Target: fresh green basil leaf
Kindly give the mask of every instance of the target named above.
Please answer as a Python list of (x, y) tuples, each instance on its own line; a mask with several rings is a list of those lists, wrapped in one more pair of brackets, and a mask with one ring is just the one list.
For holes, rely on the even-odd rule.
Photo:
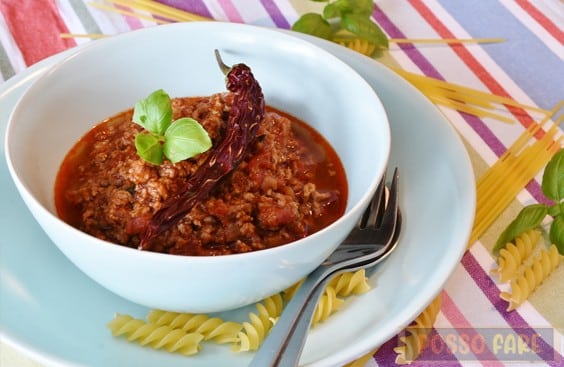
[(388, 39), (386, 35), (379, 26), (374, 23), (370, 18), (357, 14), (345, 14), (341, 19), (341, 24), (343, 28), (363, 39), (364, 39), (372, 43), (381, 48), (387, 49), (389, 45)]
[(556, 216), (550, 226), (549, 235), (551, 242), (557, 246), (560, 255), (564, 255), (564, 217), (560, 216)]
[(172, 119), (172, 113), (171, 100), (168, 94), (161, 89), (159, 89), (150, 94), (147, 98), (139, 101), (135, 104), (133, 117), (132, 120), (143, 127), (148, 131), (156, 135), (162, 136), (171, 123)]
[(354, 14), (359, 14), (364, 15), (368, 17), (372, 16), (372, 15), (374, 11), (374, 1), (372, 0), (357, 0), (353, 2), (355, 3), (355, 5), (352, 10), (353, 15)]
[(561, 149), (549, 162), (545, 168), (542, 180), (542, 190), (546, 197), (559, 203), (564, 197), (564, 149)]
[(308, 34), (314, 36), (328, 40), (331, 40), (333, 36), (333, 30), (331, 26), (321, 15), (312, 13), (306, 13), (299, 18), (292, 26), (292, 30), (302, 33)]
[(548, 207), (548, 215), (554, 217), (558, 215), (564, 215), (564, 203), (556, 203)]
[(163, 158), (163, 148), (159, 137), (149, 133), (140, 133), (135, 136), (135, 144), (137, 151), (137, 153), (140, 157), (149, 162), (156, 165), (161, 165)]
[(171, 162), (175, 163), (195, 156), (208, 150), (212, 145), (211, 139), (205, 129), (195, 120), (191, 118), (181, 118), (172, 123), (165, 133), (165, 142), (163, 148), (164, 154)]
[(513, 240), (521, 234), (540, 225), (543, 220), (547, 215), (548, 209), (544, 204), (533, 204), (523, 208), (518, 215), (502, 233), (495, 244), (493, 251), (496, 256), (499, 252), (499, 250), (505, 246), (509, 242)]
[(338, 5), (337, 2), (332, 2), (334, 3), (330, 3), (324, 7), (323, 12), (323, 18), (326, 19), (330, 19), (337, 18), (341, 17), (341, 9)]
[(330, 19), (334, 18), (341, 17), (347, 14), (355, 14), (367, 17), (368, 18), (371, 16), (374, 10), (374, 4), (372, 0), (337, 0), (325, 6), (323, 10), (323, 17), (326, 19)]

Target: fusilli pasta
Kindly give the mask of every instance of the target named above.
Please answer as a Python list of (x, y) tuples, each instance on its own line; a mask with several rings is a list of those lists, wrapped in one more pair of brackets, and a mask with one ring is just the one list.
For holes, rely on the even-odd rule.
[(243, 327), (242, 331), (238, 332), (237, 339), (232, 346), (232, 350), (239, 352), (257, 350), (274, 324), (274, 320), (278, 318), (282, 311), (283, 307), (282, 297), (280, 294), (276, 294), (255, 305), (257, 308), (257, 313), (249, 313), (249, 320), (242, 323)]
[(344, 40), (337, 42), (341, 45), (351, 49), (360, 53), (367, 56), (371, 56), (375, 53), (376, 48), (374, 44), (366, 40), (357, 38), (350, 40)]
[(420, 354), (427, 344), (428, 337), (434, 324), (441, 307), (441, 295), (440, 295), (434, 299), (411, 324), (404, 331), (405, 335), (400, 336), (400, 340), (403, 344), (394, 348), (394, 350), (397, 354), (395, 362), (400, 365), (407, 364), (411, 364)]
[(175, 329), (180, 329), (186, 332), (193, 332), (202, 334), (205, 340), (212, 340), (218, 343), (227, 343), (236, 341), (238, 332), (244, 327), (239, 323), (228, 321), (227, 322), (217, 317), (210, 318), (206, 315), (200, 314), (180, 313), (157, 310), (152, 310), (147, 317), (148, 321), (157, 325), (167, 325)]
[(498, 275), (501, 282), (505, 282), (514, 278), (518, 275), (520, 267), (523, 263), (533, 252), (542, 236), (539, 230), (531, 229), (518, 236), (513, 243), (509, 243), (499, 251), (499, 256), (497, 260), (498, 266), (495, 271)]
[(511, 288), (511, 293), (505, 292), (501, 292), (500, 297), (509, 302), (507, 311), (511, 311), (523, 303), (529, 296), (550, 274), (559, 264), (561, 259), (557, 248), (553, 243), (548, 250), (542, 250), (540, 254), (535, 259), (530, 266), (526, 267), (524, 271), (515, 279), (510, 282)]
[(311, 325), (314, 326), (321, 322), (326, 320), (328, 317), (339, 309), (340, 309), (344, 301), (342, 299), (338, 298), (335, 289), (331, 286), (327, 286), (320, 298), (315, 310), (314, 314), (312, 318)]
[[(284, 307), (286, 301), (292, 297), (301, 284), (299, 281), (297, 284), (280, 293), (267, 298), (256, 304), (257, 311), (249, 313), (249, 319), (241, 323), (230, 321), (225, 321), (217, 317), (210, 317), (204, 314), (179, 313), (153, 309), (147, 315), (146, 320), (136, 319), (128, 315), (118, 314), (108, 325), (114, 336), (124, 336), (130, 341), (160, 349), (190, 355), (199, 352), (201, 341), (212, 341), (216, 343), (231, 343), (233, 351), (239, 352), (257, 350), (279, 317)], [(366, 292), (370, 289), (363, 269), (356, 272), (341, 273), (329, 282), (318, 304), (312, 322), (312, 326), (323, 321), (340, 308), (344, 301), (340, 297), (345, 297)]]
[(188, 333), (180, 329), (175, 329), (167, 325), (159, 325), (134, 318), (128, 315), (117, 314), (116, 316), (108, 325), (114, 336), (126, 336), (128, 341), (136, 342), (144, 346), (150, 346), (156, 349), (164, 349), (169, 352), (175, 352), (187, 355), (197, 354), (200, 348), (200, 343), (204, 337), (201, 333)]
[[(370, 290), (370, 285), (368, 284), (364, 268), (353, 272), (344, 272), (333, 277), (328, 283), (323, 293), (320, 298), (312, 319), (312, 327), (325, 320), (336, 311), (341, 308), (344, 301), (338, 297), (348, 297), (354, 294), (361, 294)], [(296, 291), (302, 283), (302, 280), (283, 292), (286, 301), (293, 297)]]
[(353, 294), (361, 294), (366, 292), (371, 289), (369, 284), (368, 284), (364, 269), (361, 269), (355, 272), (345, 272), (340, 274), (336, 276), (329, 282), (329, 286), (334, 288), (337, 296), (347, 297)]

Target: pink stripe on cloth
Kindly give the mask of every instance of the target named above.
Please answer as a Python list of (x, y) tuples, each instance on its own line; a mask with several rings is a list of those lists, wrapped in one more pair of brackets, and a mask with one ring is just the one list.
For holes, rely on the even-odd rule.
[[(135, 30), (139, 29), (144, 28), (144, 26), (140, 19), (133, 16), (123, 15), (123, 17), (125, 21), (130, 28), (131, 30)], [(119, 5), (116, 5), (116, 7), (125, 11), (131, 11), (131, 8)]]
[[(441, 310), (443, 314), (453, 326), (454, 329), (464, 331), (465, 334), (479, 335), (478, 331), (472, 327), (470, 323), (462, 313), (453, 300), (446, 291), (442, 291), (441, 295), (442, 299), (442, 306)], [(498, 362), (494, 353), (485, 346), (483, 351), (480, 355), (476, 356), (478, 361), (483, 365), (489, 367), (504, 366), (504, 363)]]
[(218, 0), (218, 2), (221, 7), (225, 13), (229, 21), (237, 23), (244, 23), (244, 21), (240, 14), (236, 8), (230, 0)]
[(516, 3), (526, 12), (542, 27), (558, 41), (562, 44), (564, 41), (564, 31), (555, 24), (530, 2), (525, 0), (516, 0)]
[(73, 39), (64, 39), (60, 37), (60, 33), (68, 33), (69, 31), (62, 18), (56, 5), (54, 0), (33, 0), (29, 1), (15, 0), (0, 0), (0, 10), (13, 37), (21, 52), (27, 67), (43, 59), (77, 45)]

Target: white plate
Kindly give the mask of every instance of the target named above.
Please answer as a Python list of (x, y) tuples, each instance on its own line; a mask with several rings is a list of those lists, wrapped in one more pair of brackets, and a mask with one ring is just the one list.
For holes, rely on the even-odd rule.
[[(392, 135), (391, 167), (399, 166), (402, 192), (400, 202), (404, 216), (403, 229), (398, 248), (369, 278), (373, 288), (369, 293), (348, 299), (343, 309), (313, 330), (308, 338), (301, 361), (303, 366), (337, 366), (357, 358), (391, 338), (416, 317), (440, 291), (462, 256), (471, 230), (475, 205), (474, 177), (468, 156), (456, 132), (432, 104), (405, 81), (373, 60), (328, 42), (302, 36), (325, 48), (351, 65), (369, 82), (379, 95), (389, 115)], [(250, 353), (235, 354), (226, 346), (204, 344), (201, 353), (194, 357), (184, 357), (137, 346), (113, 337), (105, 326), (117, 311), (143, 317), (148, 310), (117, 297), (92, 281), (74, 267), (45, 235), (29, 214), (10, 180), (2, 150), (0, 168), (1, 191), (0, 254), (0, 335), (3, 340), (46, 365), (63, 366), (150, 366), (169, 367), (190, 365), (195, 367), (246, 366), (252, 357)], [(16, 101), (29, 84), (59, 60), (74, 51), (70, 50), (33, 66), (0, 86), (0, 136), (3, 140), (8, 116)], [(227, 319), (241, 320), (254, 306), (220, 315)]]

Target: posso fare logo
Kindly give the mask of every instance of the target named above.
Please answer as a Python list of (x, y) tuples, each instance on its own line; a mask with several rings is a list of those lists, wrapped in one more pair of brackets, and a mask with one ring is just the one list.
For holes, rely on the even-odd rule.
[(525, 361), (529, 362), (554, 361), (561, 356), (555, 349), (554, 340), (554, 330), (550, 328), (460, 328), (438, 328), (426, 330), (419, 329), (413, 332), (408, 331), (398, 336), (410, 338), (419, 337), (426, 346), (417, 359), (418, 362), (444, 361)]

